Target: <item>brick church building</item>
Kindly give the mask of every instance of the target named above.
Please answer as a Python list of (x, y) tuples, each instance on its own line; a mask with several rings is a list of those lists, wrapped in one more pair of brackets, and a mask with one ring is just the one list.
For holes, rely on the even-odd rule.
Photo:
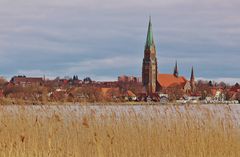
[(193, 91), (195, 87), (195, 80), (193, 68), (192, 69), (191, 73), (191, 77), (189, 81), (183, 76), (179, 76), (177, 61), (175, 65), (173, 74), (163, 74), (158, 72), (158, 68), (156, 50), (155, 42), (154, 41), (152, 27), (151, 18), (150, 18), (148, 27), (146, 43), (145, 46), (144, 55), (142, 67), (142, 81), (144, 89), (144, 91), (147, 95), (151, 95), (156, 93), (160, 93), (162, 89), (176, 86), (180, 86), (185, 92), (189, 91)]

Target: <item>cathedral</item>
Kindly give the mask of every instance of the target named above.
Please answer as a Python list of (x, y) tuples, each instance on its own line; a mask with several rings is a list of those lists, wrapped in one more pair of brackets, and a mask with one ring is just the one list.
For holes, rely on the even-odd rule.
[(143, 62), (142, 67), (142, 81), (145, 93), (148, 95), (151, 95), (156, 93), (160, 93), (162, 89), (177, 86), (181, 86), (182, 88), (185, 92), (192, 91), (194, 90), (195, 86), (195, 80), (193, 67), (191, 73), (191, 77), (189, 81), (183, 76), (179, 76), (178, 67), (177, 61), (176, 63), (172, 74), (165, 74), (159, 73), (158, 68), (157, 59), (156, 48), (153, 36), (152, 23), (150, 18), (148, 26), (146, 43), (145, 46)]

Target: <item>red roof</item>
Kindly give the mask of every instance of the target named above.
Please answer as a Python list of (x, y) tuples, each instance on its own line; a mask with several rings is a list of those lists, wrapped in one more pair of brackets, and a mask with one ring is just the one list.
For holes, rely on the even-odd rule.
[(132, 97), (136, 97), (136, 96), (132, 91), (128, 90), (127, 90), (126, 94), (128, 95), (126, 96)]
[(183, 86), (186, 84), (187, 80), (186, 81), (185, 77), (182, 76), (176, 77), (172, 74), (158, 74), (158, 79), (157, 77), (158, 82), (160, 85), (160, 86), (165, 88), (178, 85)]
[(216, 88), (215, 87), (211, 88), (211, 90), (212, 95), (214, 95), (214, 97), (217, 93), (217, 91), (223, 92), (223, 89), (221, 88)]
[(211, 94), (215, 96), (217, 92), (217, 89), (216, 88), (212, 88), (211, 90)]
[(120, 92), (119, 88), (109, 87), (111, 88), (101, 88), (101, 91), (104, 97), (105, 97), (112, 93), (117, 94), (121, 93)]
[(240, 91), (240, 87), (236, 87), (234, 86), (229, 90), (235, 92), (239, 92)]

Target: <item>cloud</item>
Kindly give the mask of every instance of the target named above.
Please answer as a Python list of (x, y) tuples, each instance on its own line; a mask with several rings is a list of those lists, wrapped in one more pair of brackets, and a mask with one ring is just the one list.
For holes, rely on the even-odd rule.
[(9, 0), (0, 0), (0, 65), (1, 69), (0, 74), (6, 76), (15, 75), (19, 73), (25, 73), (31, 75), (42, 75), (43, 73), (50, 76), (62, 76), (76, 74), (83, 77), (86, 75), (98, 78), (116, 78), (120, 74), (126, 74), (140, 76), (144, 45), (146, 36), (148, 17), (151, 13), (152, 17), (154, 36), (157, 47), (158, 60), (160, 72), (167, 73), (171, 73), (173, 65), (176, 59), (179, 61), (181, 74), (187, 76), (192, 65), (196, 68), (196, 75), (200, 77), (219, 78), (240, 77), (238, 64), (240, 47), (239, 45), (240, 37), (240, 20), (239, 16), (240, 12), (238, 7), (240, 4), (239, 0), (204, 0), (200, 1), (190, 0), (171, 0), (167, 1), (159, 0), (124, 0), (120, 1), (112, 0), (53, 0), (49, 1), (45, 0), (38, 1), (26, 0), (17, 1)]
[(214, 81), (220, 83), (220, 82), (224, 82), (228, 84), (233, 85), (237, 83), (240, 83), (240, 78), (231, 78), (227, 77), (219, 78), (203, 78), (201, 77), (196, 79), (199, 80)]
[(25, 75), (31, 77), (43, 77), (45, 75), (51, 76), (51, 72), (49, 71), (44, 71), (36, 69), (32, 69), (34, 70), (19, 70), (17, 73), (17, 75)]

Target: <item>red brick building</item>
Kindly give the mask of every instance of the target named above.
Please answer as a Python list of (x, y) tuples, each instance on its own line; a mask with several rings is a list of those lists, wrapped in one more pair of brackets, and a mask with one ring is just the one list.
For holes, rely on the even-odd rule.
[(143, 62), (142, 67), (142, 81), (145, 92), (149, 95), (153, 95), (152, 94), (157, 92), (158, 91), (157, 82), (157, 78), (158, 72), (157, 63), (156, 50), (153, 36), (151, 19), (150, 17), (148, 28), (147, 37), (145, 46)]
[(44, 81), (43, 78), (34, 77), (18, 76), (14, 76), (10, 81), (10, 83), (13, 83), (15, 85), (20, 85), (24, 86), (29, 85), (42, 85)]
[(157, 61), (155, 44), (154, 41), (153, 36), (151, 19), (150, 19), (148, 27), (147, 37), (145, 46), (143, 62), (142, 67), (142, 83), (144, 88), (144, 92), (148, 95), (152, 95), (161, 91), (161, 89), (167, 88), (175, 86), (179, 86), (185, 91), (193, 90), (195, 87), (195, 79), (193, 69), (192, 67), (190, 82), (183, 76), (179, 76), (178, 67), (176, 62), (173, 74), (159, 74), (158, 71)]

